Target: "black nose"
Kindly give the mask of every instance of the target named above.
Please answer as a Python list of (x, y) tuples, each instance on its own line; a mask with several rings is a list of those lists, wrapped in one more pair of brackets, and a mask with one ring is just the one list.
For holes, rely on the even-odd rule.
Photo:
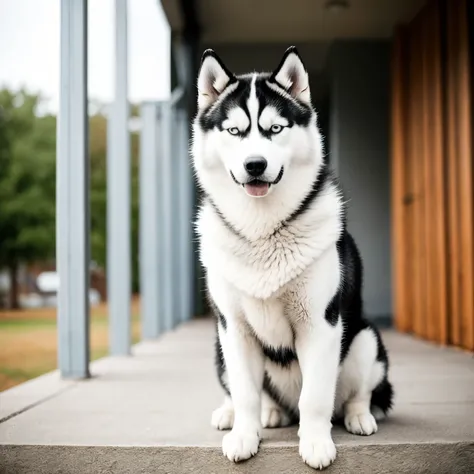
[(267, 167), (267, 163), (266, 159), (260, 156), (252, 156), (245, 159), (244, 166), (247, 172), (253, 177), (257, 177), (262, 175)]

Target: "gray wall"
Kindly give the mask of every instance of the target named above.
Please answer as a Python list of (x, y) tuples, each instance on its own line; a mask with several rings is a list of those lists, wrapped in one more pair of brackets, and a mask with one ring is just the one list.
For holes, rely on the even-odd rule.
[(364, 296), (367, 315), (373, 318), (391, 316), (390, 206), (389, 145), (390, 43), (382, 41), (341, 41), (333, 44), (328, 54), (328, 68), (330, 87), (330, 159), (340, 177), (346, 196), (350, 201), (348, 205), (348, 228), (355, 238), (360, 249), (365, 264), (365, 281)]

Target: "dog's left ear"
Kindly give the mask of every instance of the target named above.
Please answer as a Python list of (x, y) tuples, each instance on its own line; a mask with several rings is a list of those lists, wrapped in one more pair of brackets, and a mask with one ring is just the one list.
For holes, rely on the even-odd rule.
[(306, 103), (310, 103), (311, 99), (309, 85), (309, 79), (308, 74), (299, 54), (296, 48), (293, 46), (287, 49), (278, 67), (273, 73), (271, 78), (275, 81), (293, 97)]
[(198, 107), (200, 110), (209, 106), (217, 100), (219, 96), (230, 83), (235, 81), (235, 77), (226, 67), (214, 51), (208, 48), (203, 54), (201, 62), (201, 66), (198, 78)]

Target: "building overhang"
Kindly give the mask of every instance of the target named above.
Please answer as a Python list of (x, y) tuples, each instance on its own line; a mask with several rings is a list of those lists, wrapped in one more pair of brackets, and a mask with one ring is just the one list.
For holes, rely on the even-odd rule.
[(200, 39), (203, 44), (282, 43), (330, 43), (336, 39), (381, 39), (391, 37), (394, 28), (397, 24), (410, 21), (425, 2), (424, 0), (259, 0), (161, 0), (166, 15), (173, 33), (181, 34), (192, 31), (200, 31)]

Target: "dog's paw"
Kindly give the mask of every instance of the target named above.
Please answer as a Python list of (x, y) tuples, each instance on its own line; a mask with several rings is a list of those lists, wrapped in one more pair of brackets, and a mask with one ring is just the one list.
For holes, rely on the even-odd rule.
[(223, 437), (222, 447), (223, 453), (229, 460), (236, 462), (242, 461), (248, 459), (256, 454), (259, 448), (260, 438), (257, 432), (244, 433), (232, 431)]
[(348, 432), (358, 435), (364, 435), (366, 436), (371, 435), (377, 432), (377, 423), (374, 417), (371, 413), (364, 413), (362, 414), (349, 414), (345, 416), (345, 426)]
[(299, 452), (304, 462), (314, 469), (323, 469), (329, 466), (336, 458), (336, 447), (330, 436), (325, 437), (303, 437), (300, 439)]
[(219, 430), (225, 430), (232, 429), (234, 420), (234, 412), (233, 408), (228, 407), (224, 405), (215, 410), (212, 414), (211, 419), (211, 425)]
[(287, 426), (291, 423), (288, 415), (281, 410), (277, 408), (271, 407), (273, 408), (262, 408), (261, 417), (261, 421), (263, 428), (274, 428)]

